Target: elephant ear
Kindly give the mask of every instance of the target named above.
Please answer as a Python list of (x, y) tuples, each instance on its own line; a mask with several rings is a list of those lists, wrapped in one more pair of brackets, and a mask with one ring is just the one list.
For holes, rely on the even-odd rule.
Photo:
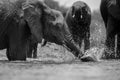
[(30, 29), (32, 34), (36, 39), (39, 43), (40, 42), (42, 41), (42, 28), (41, 19), (40, 21), (42, 14), (42, 10), (37, 7), (33, 5), (27, 4), (26, 4), (22, 6), (23, 14), (22, 12), (21, 17), (22, 15)]

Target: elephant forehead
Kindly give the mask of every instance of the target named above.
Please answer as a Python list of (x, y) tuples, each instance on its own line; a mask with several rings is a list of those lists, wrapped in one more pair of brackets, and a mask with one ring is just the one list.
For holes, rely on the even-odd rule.
[(64, 20), (64, 18), (61, 12), (56, 10), (52, 10), (52, 12), (55, 18), (55, 21), (52, 21), (55, 26), (57, 23), (61, 23), (62, 24)]
[(85, 7), (86, 6), (84, 2), (80, 1), (78, 1), (74, 3), (73, 6), (77, 8), (78, 6), (78, 8), (83, 7)]

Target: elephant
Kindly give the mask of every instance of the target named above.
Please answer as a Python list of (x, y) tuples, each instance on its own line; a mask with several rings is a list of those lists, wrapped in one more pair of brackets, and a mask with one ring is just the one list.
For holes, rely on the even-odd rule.
[(35, 42), (33, 35), (32, 37), (31, 35), (28, 41), (29, 45), (28, 48), (27, 57), (30, 58), (37, 58), (37, 50), (38, 42)]
[(81, 44), (84, 39), (84, 50), (86, 50), (90, 48), (90, 42), (89, 38), (90, 36), (90, 31), (91, 17), (91, 9), (89, 7), (85, 2), (81, 1), (77, 1), (73, 3), (73, 4), (68, 10), (65, 17), (67, 23), (69, 28), (70, 28), (70, 31), (73, 36), (74, 41), (78, 44), (79, 44), (80, 48), (81, 46)]
[[(60, 11), (52, 9), (51, 10), (47, 10), (48, 13), (43, 15), (43, 21), (42, 19), (43, 23), (42, 21), (44, 27), (43, 28), (43, 33), (44, 37), (43, 35), (44, 40), (43, 45), (44, 45), (48, 42), (46, 41), (51, 42), (56, 43), (56, 44), (64, 46), (66, 48), (72, 52), (73, 52), (73, 56), (74, 54), (75, 56), (80, 58), (83, 54), (79, 47), (77, 46), (73, 39), (72, 34), (71, 34), (68, 26), (65, 19)], [(45, 21), (46, 23), (43, 22)]]
[[(120, 26), (119, 28), (120, 24), (120, 0), (101, 0), (100, 9), (101, 15), (105, 24), (106, 32), (106, 40), (105, 44), (107, 48), (105, 54), (107, 59), (108, 58), (120, 58)], [(117, 40), (116, 38), (117, 35)]]
[(35, 41), (40, 43), (42, 40), (42, 29), (41, 18), (43, 13), (47, 7), (43, 2), (35, 0), (34, 1), (30, 0), (0, 0), (0, 50), (5, 49), (7, 49), (6, 53), (8, 60), (12, 61), (17, 60), (26, 60), (27, 48), (29, 46), (28, 41), (29, 36), (33, 35), (35, 37)]
[(56, 10), (54, 10), (50, 8), (43, 2), (39, 0), (0, 0), (0, 50), (5, 49), (7, 49), (6, 54), (9, 61), (21, 60), (22, 61), (26, 60), (28, 50), (29, 42), (29, 38), (31, 35), (34, 36), (35, 43), (36, 42), (41, 43), (42, 41), (42, 39), (53, 42), (57, 44), (62, 45), (69, 49), (75, 56), (82, 55), (82, 53), (78, 46), (75, 44), (71, 34), (64, 18), (60, 12)]

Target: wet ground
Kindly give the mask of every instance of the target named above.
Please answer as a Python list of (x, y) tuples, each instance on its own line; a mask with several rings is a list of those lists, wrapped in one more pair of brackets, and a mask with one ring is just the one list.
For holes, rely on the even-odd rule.
[[(52, 48), (53, 46), (48, 48), (48, 45), (47, 47), (43, 49), (41, 47), (40, 53), (37, 59), (27, 59), (27, 61), (23, 62), (19, 61), (13, 62), (8, 61), (5, 55), (5, 51), (2, 51), (0, 54), (0, 80), (120, 80), (120, 60), (106, 60), (99, 62), (82, 62), (78, 60), (74, 61), (70, 54), (67, 54), (68, 52), (66, 54), (62, 54), (63, 52), (61, 51), (64, 51), (65, 52), (63, 48), (59, 49), (59, 54), (56, 53), (58, 53), (58, 49)], [(49, 54), (49, 55), (47, 54), (48, 52)], [(38, 52), (39, 54), (39, 51)]]
[(35, 61), (25, 62), (12, 62), (1, 60), (0, 63), (0, 80), (120, 80), (120, 61), (116, 61), (112, 60), (111, 61), (93, 62), (89, 62), (85, 63), (78, 61), (66, 63), (62, 63), (48, 62)]

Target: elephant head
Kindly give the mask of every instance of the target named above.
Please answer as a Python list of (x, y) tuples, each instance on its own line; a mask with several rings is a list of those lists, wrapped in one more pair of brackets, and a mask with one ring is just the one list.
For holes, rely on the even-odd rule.
[[(86, 21), (89, 17), (89, 15), (91, 19), (91, 11), (88, 5), (85, 3), (81, 1), (78, 1), (74, 3), (71, 8), (71, 12), (70, 10), (72, 17), (72, 19), (76, 21), (75, 22), (79, 23), (83, 23), (86, 22)], [(88, 17), (88, 18), (87, 19), (87, 17)]]
[(24, 3), (22, 3), (22, 10), (20, 14), (19, 15), (24, 18), (24, 19), (29, 27), (32, 34), (32, 36), (34, 36), (36, 40), (36, 41), (41, 42), (42, 40), (43, 32), (42, 34), (42, 29), (43, 25), (42, 27), (42, 21), (41, 20), (46, 9), (49, 9), (49, 7), (42, 2), (37, 0), (31, 1), (33, 0), (28, 0)]
[(65, 20), (61, 12), (53, 9), (46, 9), (42, 19), (43, 23), (42, 21), (44, 27), (43, 28), (43, 38), (48, 41), (53, 42), (57, 44), (62, 45), (66, 47), (71, 51), (72, 51), (75, 56), (78, 57), (78, 55), (80, 56), (82, 55), (80, 50), (76, 45), (74, 42), (74, 39), (73, 41), (72, 36), (69, 30), (68, 25), (67, 25)]

